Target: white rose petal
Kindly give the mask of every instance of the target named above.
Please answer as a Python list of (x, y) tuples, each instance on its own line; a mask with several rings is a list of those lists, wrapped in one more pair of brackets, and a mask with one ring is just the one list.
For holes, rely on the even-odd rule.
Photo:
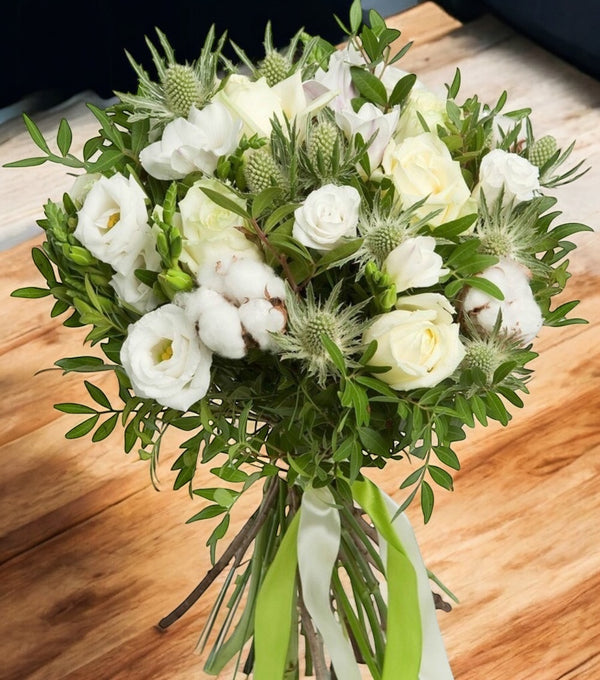
[(504, 300), (498, 300), (475, 288), (469, 288), (463, 300), (463, 311), (474, 319), (477, 324), (487, 332), (492, 332), (500, 313), (502, 317), (500, 330), (525, 345), (530, 344), (543, 326), (543, 317), (539, 306), (535, 300), (529, 282), (529, 272), (527, 268), (514, 261), (504, 258), (500, 262), (485, 270), (479, 275), (493, 283), (503, 292)]
[(253, 299), (243, 304), (239, 308), (239, 315), (243, 326), (246, 331), (257, 343), (262, 350), (274, 350), (276, 346), (272, 338), (271, 333), (284, 331), (286, 323), (286, 318), (281, 309), (273, 306), (271, 302), (265, 299)]
[(247, 351), (243, 336), (243, 331), (237, 307), (227, 300), (218, 292), (204, 287), (200, 287), (194, 291), (177, 296), (176, 303), (185, 309), (187, 315), (196, 325), (199, 336), (203, 343), (214, 352), (222, 356), (233, 359), (243, 358)]
[(121, 350), (121, 363), (131, 382), (135, 393), (141, 397), (154, 399), (164, 406), (185, 411), (206, 394), (210, 383), (211, 352), (200, 342), (193, 323), (181, 308), (173, 304), (167, 304), (144, 315), (135, 323), (129, 326), (128, 333)]
[(419, 88), (415, 86), (411, 91), (404, 105), (396, 131), (395, 138), (399, 140), (418, 135), (426, 132), (420, 118), (421, 116), (431, 132), (435, 133), (439, 124), (444, 124), (446, 117), (446, 102), (435, 94), (423, 87)]
[(453, 160), (446, 145), (432, 133), (424, 133), (406, 139), (400, 143), (390, 142), (384, 154), (383, 161), (384, 170), (391, 178), (403, 205), (408, 207), (425, 198), (425, 202), (415, 213), (422, 219), (432, 211), (441, 210), (438, 214), (429, 221), (432, 226), (437, 226), (473, 212), (470, 191), (464, 180), (459, 162)]
[(134, 264), (141, 252), (154, 246), (154, 240), (148, 221), (145, 193), (133, 177), (127, 178), (119, 173), (109, 177), (102, 177), (95, 182), (87, 194), (82, 207), (78, 213), (78, 221), (74, 235), (92, 254), (102, 261), (111, 265), (116, 272), (126, 275), (134, 269)]
[(356, 237), (360, 203), (360, 195), (354, 187), (328, 184), (310, 193), (302, 206), (294, 211), (295, 221), (292, 234), (294, 238), (304, 245), (318, 250), (325, 251), (331, 250), (341, 243), (344, 237)]
[(539, 168), (517, 154), (498, 149), (493, 149), (481, 161), (479, 177), (479, 189), (484, 193), (487, 204), (491, 204), (499, 195), (504, 188), (503, 205), (513, 200), (520, 201), (527, 201), (532, 199), (540, 189), (539, 178)]
[(398, 123), (400, 112), (398, 106), (385, 114), (372, 103), (364, 103), (356, 114), (352, 109), (336, 112), (336, 121), (349, 139), (359, 133), (366, 143), (374, 134), (375, 137), (368, 148), (367, 152), (372, 170), (378, 167), (381, 163), (384, 152), (391, 138)]
[(147, 172), (157, 179), (166, 180), (181, 179), (191, 172), (200, 171), (211, 175), (216, 168), (219, 157), (233, 152), (237, 146), (241, 133), (241, 120), (233, 118), (225, 106), (216, 101), (209, 104), (201, 111), (192, 106), (188, 119), (178, 118), (167, 124), (160, 140), (151, 144), (140, 152), (140, 161)]
[(443, 260), (435, 251), (436, 240), (429, 236), (418, 236), (405, 240), (390, 253), (383, 264), (383, 271), (389, 275), (395, 283), (397, 292), (401, 292), (409, 288), (419, 288), (433, 286), (450, 271), (443, 267)]
[(378, 374), (379, 378), (390, 385), (394, 389), (402, 391), (425, 387), (433, 387), (453, 373), (464, 357), (465, 349), (459, 338), (459, 325), (452, 322), (452, 305), (442, 296), (435, 293), (399, 298), (396, 310), (377, 316), (363, 335), (365, 345), (376, 339), (377, 349), (371, 361), (372, 365), (392, 367), (386, 372)]

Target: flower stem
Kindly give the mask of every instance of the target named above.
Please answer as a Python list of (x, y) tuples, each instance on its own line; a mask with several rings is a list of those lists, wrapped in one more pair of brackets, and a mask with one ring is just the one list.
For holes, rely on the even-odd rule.
[(279, 479), (275, 478), (269, 486), (265, 495), (259, 507), (229, 545), (221, 557), (189, 595), (168, 615), (159, 621), (157, 628), (163, 631), (184, 615), (198, 600), (230, 562), (234, 558), (239, 563), (265, 521), (278, 495)]
[(324, 654), (323, 643), (314, 627), (303, 600), (301, 593), (298, 602), (301, 615), (302, 624), (305, 637), (309, 646), (314, 672), (316, 680), (330, 680), (330, 675), (327, 666)]

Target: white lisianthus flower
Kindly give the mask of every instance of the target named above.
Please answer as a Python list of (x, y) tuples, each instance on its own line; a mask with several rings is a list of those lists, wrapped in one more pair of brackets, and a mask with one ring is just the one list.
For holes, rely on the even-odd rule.
[(294, 74), (270, 87), (264, 77), (254, 81), (246, 76), (234, 74), (229, 76), (224, 87), (215, 95), (215, 99), (223, 104), (237, 117), (243, 121), (244, 131), (248, 136), (258, 134), (264, 137), (269, 137), (272, 130), (272, 120), (275, 116), (283, 124), (284, 118), (296, 122), (298, 129), (302, 130), (307, 115), (324, 105), (331, 97), (319, 97), (312, 101), (305, 90), (300, 71), (296, 71)]
[(327, 184), (310, 193), (301, 206), (294, 211), (295, 220), (292, 233), (295, 239), (304, 245), (318, 250), (325, 251), (331, 250), (341, 243), (344, 238), (356, 236), (360, 204), (360, 195), (354, 187)]
[(349, 44), (346, 48), (333, 52), (329, 59), (327, 69), (318, 68), (312, 80), (305, 83), (305, 87), (312, 97), (317, 98), (328, 92), (333, 96), (328, 105), (335, 111), (352, 111), (351, 101), (358, 93), (352, 82), (350, 66), (365, 64), (361, 53)]
[(351, 108), (336, 113), (336, 121), (348, 138), (352, 139), (356, 134), (360, 134), (366, 143), (374, 134), (376, 135), (367, 150), (371, 169), (377, 168), (381, 163), (386, 148), (398, 123), (400, 112), (399, 107), (395, 107), (389, 112), (384, 114), (377, 106), (369, 102), (362, 105), (356, 114)]
[(463, 177), (459, 162), (453, 160), (446, 145), (432, 133), (423, 133), (400, 142), (390, 141), (383, 158), (383, 167), (386, 174), (390, 176), (403, 204), (408, 207), (427, 196), (425, 203), (415, 212), (421, 219), (434, 210), (441, 211), (429, 221), (432, 226), (437, 226), (475, 211), (472, 206), (471, 193)]
[(121, 350), (121, 363), (129, 378), (136, 394), (141, 397), (154, 399), (164, 406), (185, 411), (207, 393), (210, 382), (210, 368), (213, 354), (199, 340), (194, 324), (180, 307), (174, 304), (167, 304), (144, 315), (135, 323), (129, 326), (128, 333)]
[(200, 180), (193, 184), (179, 204), (181, 223), (180, 229), (183, 240), (183, 250), (180, 258), (195, 275), (206, 262), (210, 265), (220, 260), (228, 260), (235, 256), (256, 259), (262, 259), (257, 246), (247, 239), (238, 228), (242, 222), (240, 216), (212, 201), (201, 189), (206, 188), (221, 194), (241, 207), (245, 209), (245, 201), (232, 192), (228, 187), (217, 180), (211, 178)]
[(486, 269), (479, 275), (495, 284), (503, 292), (504, 300), (499, 300), (475, 288), (469, 288), (462, 301), (463, 312), (471, 317), (479, 327), (488, 332), (492, 331), (501, 313), (501, 322), (500, 331), (526, 345), (530, 344), (543, 326), (543, 317), (539, 306), (535, 300), (529, 283), (530, 273), (526, 267), (513, 260), (502, 258), (498, 263)]
[(91, 187), (78, 214), (78, 223), (73, 235), (98, 259), (111, 265), (116, 272), (127, 275), (134, 268), (134, 264), (141, 252), (154, 247), (154, 239), (149, 225), (144, 191), (132, 176), (127, 178), (119, 173), (109, 177), (101, 177)]
[(180, 179), (193, 172), (200, 171), (206, 174), (214, 174), (219, 157), (233, 153), (237, 146), (241, 135), (241, 120), (233, 118), (227, 108), (217, 101), (213, 101), (200, 111), (195, 107), (191, 108), (188, 118), (177, 118), (166, 125), (161, 139), (149, 145), (140, 152), (140, 161), (145, 170), (153, 177), (163, 180)]
[(77, 177), (68, 193), (75, 206), (80, 209), (93, 185), (103, 176), (100, 173), (85, 173)]
[(142, 315), (158, 307), (159, 301), (152, 289), (137, 278), (134, 270), (143, 269), (157, 272), (161, 271), (161, 258), (154, 247), (148, 247), (140, 253), (135, 261), (132, 269), (126, 273), (117, 273), (111, 278), (110, 283), (120, 299)]
[(504, 188), (503, 205), (513, 200), (520, 201), (528, 201), (534, 198), (540, 188), (539, 179), (539, 168), (517, 154), (498, 149), (494, 149), (484, 156), (481, 162), (479, 177), (479, 190), (483, 191), (487, 203), (491, 204), (499, 195)]
[(443, 261), (440, 255), (435, 252), (436, 239), (430, 236), (417, 236), (404, 240), (401, 244), (391, 251), (383, 263), (383, 271), (389, 275), (395, 284), (397, 293), (411, 288), (420, 288), (434, 285), (450, 271), (443, 267)]
[(388, 371), (377, 374), (380, 379), (399, 391), (435, 386), (454, 372), (464, 357), (465, 349), (459, 337), (459, 325), (453, 322), (453, 309), (448, 300), (441, 295), (432, 293), (425, 293), (418, 295), (398, 298), (397, 309), (376, 317), (363, 335), (363, 341), (366, 346), (373, 340), (377, 341), (377, 349), (371, 361), (373, 365), (391, 367)]
[(400, 140), (419, 135), (425, 132), (419, 116), (420, 114), (432, 133), (436, 132), (438, 124), (443, 124), (446, 119), (446, 102), (431, 91), (423, 87), (413, 87), (403, 106), (402, 111), (395, 135), (395, 139)]

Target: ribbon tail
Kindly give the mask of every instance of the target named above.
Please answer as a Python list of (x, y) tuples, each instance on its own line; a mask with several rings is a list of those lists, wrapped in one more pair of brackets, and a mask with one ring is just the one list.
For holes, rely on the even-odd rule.
[(399, 506), (388, 496), (380, 490), (381, 495), (389, 514), (393, 518), (392, 525), (402, 545), (416, 572), (418, 596), (421, 619), (423, 642), (423, 651), (419, 675), (419, 680), (453, 680), (453, 676), (438, 623), (428, 575), (412, 526), (404, 513), (398, 514)]
[(284, 676), (288, 649), (290, 641), (292, 621), (295, 605), (297, 557), (297, 538), (301, 512), (300, 510), (292, 520), (281, 542), (274, 559), (267, 572), (257, 597), (254, 624), (254, 642), (255, 658), (253, 676), (255, 680), (281, 680)]
[(335, 506), (335, 501), (329, 489), (308, 487), (302, 497), (300, 525), (297, 538), (298, 564), (304, 602), (306, 609), (322, 637), (337, 676), (346, 680), (360, 680), (361, 676), (351, 645), (330, 607), (330, 592), (332, 572), (338, 556), (341, 536), (341, 525), (339, 512)]

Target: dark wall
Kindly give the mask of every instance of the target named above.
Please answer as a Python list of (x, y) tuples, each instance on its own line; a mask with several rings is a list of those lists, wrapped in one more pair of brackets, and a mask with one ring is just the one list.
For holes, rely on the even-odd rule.
[(174, 47), (178, 61), (192, 60), (197, 56), (210, 25), (215, 24), (218, 36), (226, 30), (229, 36), (256, 58), (262, 56), (261, 46), (267, 21), (271, 18), (276, 45), (285, 46), (293, 34), (303, 25), (308, 32), (319, 34), (334, 42), (341, 40), (341, 32), (333, 17), (334, 13), (346, 19), (351, 0), (303, 0), (289, 3), (264, 0), (224, 0), (212, 2), (186, 0), (140, 1), (89, 0), (85, 2), (69, 0), (51, 2), (38, 0), (13, 0), (4, 4), (2, 11), (3, 35), (0, 44), (0, 62), (3, 66), (3, 85), (0, 89), (0, 109), (37, 90), (54, 90), (63, 98), (84, 90), (92, 90), (102, 97), (110, 97), (114, 90), (127, 91), (135, 89), (136, 81), (125, 55), (124, 49), (151, 71), (153, 65), (144, 40), (144, 34), (157, 43), (154, 27), (160, 28), (167, 36)]

